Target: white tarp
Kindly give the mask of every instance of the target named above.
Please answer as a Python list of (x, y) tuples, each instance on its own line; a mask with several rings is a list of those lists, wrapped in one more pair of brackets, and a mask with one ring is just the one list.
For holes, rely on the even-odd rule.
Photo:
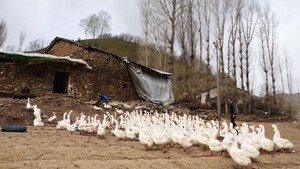
[(143, 71), (137, 66), (132, 65), (134, 64), (129, 63), (128, 65), (130, 73), (131, 76), (136, 90), (138, 95), (142, 98), (148, 101), (151, 101), (155, 103), (159, 103), (166, 104), (170, 103), (174, 101), (174, 98), (172, 90), (172, 83), (171, 81), (166, 74), (160, 74), (160, 73), (156, 71), (159, 74), (154, 74)]

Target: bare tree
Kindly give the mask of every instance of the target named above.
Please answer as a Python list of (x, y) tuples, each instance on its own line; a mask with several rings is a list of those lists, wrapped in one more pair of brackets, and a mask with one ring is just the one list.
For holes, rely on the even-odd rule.
[(220, 60), (220, 64), (221, 68), (220, 69), (223, 75), (225, 73), (224, 58), (224, 45), (225, 25), (227, 20), (227, 16), (230, 8), (230, 0), (214, 0), (213, 3), (214, 10), (213, 10), (215, 15), (214, 16), (216, 27), (216, 34), (215, 32), (216, 38), (216, 43), (218, 43), (219, 56)]
[[(168, 40), (169, 38), (168, 38), (170, 33), (169, 32), (171, 31), (169, 30), (169, 25), (167, 24), (164, 21), (162, 21), (163, 23), (162, 23), (161, 28), (162, 28), (162, 36), (163, 38), (162, 38), (162, 42), (164, 44), (164, 46), (166, 46), (165, 50), (164, 51), (165, 51), (165, 54), (168, 54), (169, 52), (168, 51), (169, 50), (169, 40)], [(164, 69), (162, 70), (167, 71), (167, 63), (170, 63), (171, 62), (172, 64), (170, 65), (170, 64), (168, 64), (169, 67), (171, 67), (171, 68), (168, 68), (168, 70), (174, 69), (172, 67), (173, 66), (173, 61), (169, 61), (169, 60), (173, 60), (174, 58), (171, 57), (171, 58), (165, 57), (165, 59), (164, 59)], [(163, 49), (164, 49), (164, 48)]]
[(260, 22), (261, 28), (265, 36), (266, 53), (270, 67), (270, 73), (272, 85), (272, 104), (276, 109), (276, 96), (275, 98), (276, 92), (276, 80), (275, 82), (276, 76), (275, 68), (276, 66), (276, 62), (275, 64), (276, 58), (277, 38), (277, 33), (278, 21), (275, 16), (275, 14), (271, 11), (270, 7), (267, 3), (263, 10), (262, 9), (262, 14), (260, 18)]
[[(164, 54), (168, 52), (166, 52), (167, 46), (166, 48), (167, 42), (164, 41), (166, 40), (163, 35), (164, 35), (164, 31), (163, 26), (164, 28), (164, 22), (163, 22), (157, 17), (151, 17), (149, 25), (149, 37), (152, 42), (153, 42), (154, 48), (159, 59), (158, 60), (159, 69), (165, 71), (165, 65), (162, 58), (162, 54), (164, 53)], [(167, 57), (164, 58), (167, 59)]]
[(239, 49), (239, 59), (240, 75), (241, 85), (241, 89), (244, 90), (244, 61), (243, 46), (244, 46), (243, 44), (242, 25), (242, 19), (240, 16), (239, 20), (238, 31)]
[(3, 45), (6, 39), (7, 35), (7, 29), (6, 22), (2, 19), (0, 23), (0, 47)]
[(231, 3), (230, 12), (229, 10), (230, 18), (230, 22), (228, 31), (227, 54), (227, 74), (226, 85), (224, 85), (227, 89), (225, 94), (233, 95), (232, 91), (233, 92), (236, 88), (237, 84), (237, 74), (236, 49), (237, 42), (238, 28), (238, 24), (241, 16), (241, 12), (243, 7), (243, 1), (241, 0), (232, 0)]
[[(283, 72), (284, 74), (282, 64), (277, 65), (279, 66), (280, 77), (282, 89), (282, 93), (285, 93), (285, 89), (284, 84), (285, 86), (284, 80), (284, 76)], [(283, 63), (285, 63), (281, 61), (281, 60), (278, 62)], [(284, 51), (284, 55), (286, 53), (285, 49)]]
[(145, 65), (148, 66), (148, 55), (149, 37), (150, 21), (152, 13), (152, 11), (151, 0), (136, 0), (137, 4), (140, 10), (142, 26), (144, 38), (145, 42), (144, 40), (145, 51), (142, 55), (146, 56), (145, 57)]
[(45, 40), (43, 39), (36, 39), (30, 42), (28, 48), (27, 46), (27, 51), (36, 51), (45, 47), (46, 45)]
[[(238, 28), (238, 32), (239, 48), (239, 62), (240, 72), (241, 88), (243, 92), (245, 88), (244, 87), (244, 70), (245, 72), (244, 63), (244, 58), (245, 58), (244, 54), (243, 50), (244, 51), (243, 37), (242, 30), (242, 17), (240, 17), (238, 22), (239, 22)], [(246, 113), (246, 107), (245, 102), (244, 93), (242, 93), (242, 101), (243, 111), (245, 115)]]
[(177, 34), (179, 45), (181, 51), (181, 55), (180, 58), (185, 65), (185, 72), (184, 77), (185, 75), (184, 88), (184, 92), (190, 93), (189, 92), (189, 73), (190, 59), (188, 56), (188, 35), (187, 30), (188, 28), (186, 20), (187, 20), (188, 15), (187, 8), (187, 2), (185, 1), (181, 1), (180, 4), (178, 21), (176, 22), (178, 23)]
[(286, 51), (284, 51), (285, 62), (285, 66), (286, 78), (288, 89), (289, 94), (288, 107), (290, 114), (290, 118), (294, 117), (293, 116), (293, 112), (292, 110), (293, 104), (293, 99), (292, 95), (293, 91), (293, 80), (294, 68), (292, 63)]
[[(203, 74), (202, 76), (203, 66), (203, 34), (204, 34), (203, 31), (202, 26), (203, 28), (203, 14), (202, 1), (204, 0), (197, 0), (196, 5), (196, 7), (198, 19), (197, 25), (198, 23), (197, 29), (198, 27), (199, 44), (199, 80), (200, 78), (199, 84), (200, 92), (202, 92), (203, 88), (202, 81), (203, 83)], [(200, 100), (202, 99), (200, 94)]]
[(258, 33), (258, 37), (260, 41), (261, 53), (261, 63), (262, 69), (264, 73), (265, 79), (265, 103), (267, 103), (268, 109), (268, 113), (270, 118), (271, 111), (269, 93), (269, 68), (270, 70), (267, 60), (267, 52), (265, 48), (266, 43), (264, 30), (260, 23)]
[[(224, 48), (225, 30), (225, 25), (227, 21), (228, 11), (229, 13), (230, 7), (230, 0), (215, 0), (213, 1), (212, 1), (214, 9), (214, 18), (216, 31), (215, 29), (215, 35), (216, 41), (214, 42), (215, 44), (216, 50), (217, 70), (217, 93), (218, 91), (217, 105), (218, 115), (220, 115), (221, 109), (221, 99), (225, 93), (224, 92), (225, 86), (221, 90), (220, 85), (221, 82), (223, 87), (224, 85), (225, 75), (224, 52)], [(223, 76), (220, 76), (220, 70), (221, 71), (221, 75)]]
[(187, 22), (188, 30), (187, 28), (189, 43), (189, 53), (192, 66), (193, 68), (194, 59), (196, 56), (196, 28), (197, 30), (196, 20), (195, 15), (196, 17), (195, 7), (196, 3), (195, 0), (188, 0), (187, 3)]
[[(231, 47), (231, 50), (227, 51), (231, 53), (231, 57), (228, 57), (228, 62), (229, 64), (231, 63), (230, 58), (232, 58), (232, 67), (233, 67), (232, 74), (235, 88), (237, 85), (237, 72), (236, 53), (236, 45), (239, 21), (241, 17), (242, 10), (244, 7), (244, 1), (242, 0), (234, 0), (232, 4), (232, 11), (233, 9), (231, 16), (230, 33), (230, 39), (228, 43)], [(231, 72), (230, 69), (231, 66), (229, 65), (228, 66), (228, 72)]]
[(6, 47), (6, 51), (8, 51), (15, 52), (16, 50), (16, 46), (12, 45), (7, 45)]
[(188, 28), (187, 30), (189, 42), (188, 43), (188, 50), (190, 61), (191, 69), (191, 73), (193, 77), (192, 82), (192, 93), (194, 93), (195, 89), (195, 66), (196, 49), (197, 43), (196, 32), (197, 28), (196, 19), (197, 21), (196, 14), (196, 10), (195, 8), (196, 4), (196, 0), (188, 0), (187, 3), (187, 24)]
[[(204, 17), (205, 25), (206, 31), (205, 29), (206, 35), (206, 88), (208, 89), (210, 88), (209, 82), (210, 80), (210, 78), (209, 78), (211, 74), (210, 65), (210, 59), (211, 61), (210, 54), (210, 36), (211, 32), (210, 32), (212, 9), (212, 4), (208, 1), (210, 0), (204, 0), (203, 3), (203, 7)], [(207, 101), (210, 97), (210, 91), (208, 90), (207, 94), (206, 99)]]
[(218, 42), (213, 42), (214, 45), (216, 50), (216, 61), (217, 77), (217, 112), (219, 117), (221, 113), (221, 102), (220, 97), (221, 99), (220, 86), (220, 66), (219, 62), (220, 60), (218, 52), (219, 51), (218, 48)]
[[(86, 25), (87, 21), (86, 19), (81, 19), (79, 25), (80, 29), (82, 29), (86, 37), (87, 40), (88, 38), (88, 27), (87, 23)], [(86, 42), (87, 44), (87, 41)]]
[(259, 6), (257, 0), (250, 0), (246, 2), (243, 18), (242, 22), (241, 23), (243, 36), (244, 40), (245, 48), (245, 59), (246, 65), (245, 69), (246, 77), (246, 86), (248, 93), (248, 112), (251, 112), (251, 105), (250, 86), (250, 81), (249, 77), (250, 73), (250, 67), (251, 55), (249, 52), (250, 45), (253, 39), (256, 28), (259, 18)]
[(21, 30), (19, 37), (19, 46), (18, 51), (21, 52), (22, 51), (22, 47), (24, 43), (26, 36), (26, 31), (25, 30)]
[(86, 39), (88, 34), (93, 38), (96, 38), (98, 35), (101, 39), (102, 37), (102, 35), (109, 32), (110, 30), (110, 21), (111, 17), (106, 11), (102, 10), (97, 14), (93, 14), (86, 18), (80, 20), (80, 24), (79, 25), (82, 30), (83, 28), (83, 30), (86, 35)]
[(175, 55), (175, 43), (176, 39), (175, 37), (176, 33), (177, 21), (179, 13), (180, 0), (154, 0), (153, 3), (155, 10), (160, 16), (166, 23), (168, 27), (169, 31), (166, 31), (167, 35), (168, 47), (170, 54), (171, 57), (169, 62), (170, 68), (170, 72), (174, 73), (173, 67)]
[(111, 29), (110, 25), (111, 15), (105, 11), (103, 10), (102, 10), (98, 12), (99, 24), (100, 22), (99, 27), (99, 33), (98, 38), (103, 38), (103, 35), (110, 32)]

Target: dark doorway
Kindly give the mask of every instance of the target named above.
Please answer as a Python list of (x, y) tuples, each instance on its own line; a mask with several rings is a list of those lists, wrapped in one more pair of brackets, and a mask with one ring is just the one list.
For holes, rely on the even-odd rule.
[(60, 72), (55, 72), (55, 74), (53, 86), (53, 92), (56, 93), (67, 93), (68, 86), (69, 74), (70, 73)]

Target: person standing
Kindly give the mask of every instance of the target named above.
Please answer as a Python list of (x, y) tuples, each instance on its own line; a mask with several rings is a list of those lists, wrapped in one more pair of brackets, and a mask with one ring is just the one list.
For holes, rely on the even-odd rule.
[(229, 107), (230, 113), (231, 122), (233, 125), (233, 127), (236, 127), (237, 126), (235, 122), (236, 114), (236, 106), (234, 102), (233, 102), (231, 98), (228, 98)]

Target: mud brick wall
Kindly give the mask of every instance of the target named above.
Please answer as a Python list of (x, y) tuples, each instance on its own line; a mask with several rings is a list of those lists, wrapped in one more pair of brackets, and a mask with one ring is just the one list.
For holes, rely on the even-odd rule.
[(47, 53), (52, 54), (58, 56), (69, 56), (73, 58), (86, 60), (85, 61), (94, 69), (83, 72), (76, 73), (71, 75), (70, 83), (72, 84), (73, 88), (72, 94), (76, 97), (83, 98), (87, 100), (92, 99), (99, 99), (100, 94), (105, 94), (110, 100), (114, 100), (125, 101), (134, 100), (139, 98), (134, 88), (134, 86), (127, 67), (127, 64), (120, 58), (101, 51), (85, 47), (68, 41), (60, 40), (55, 43), (52, 47), (48, 49)]

